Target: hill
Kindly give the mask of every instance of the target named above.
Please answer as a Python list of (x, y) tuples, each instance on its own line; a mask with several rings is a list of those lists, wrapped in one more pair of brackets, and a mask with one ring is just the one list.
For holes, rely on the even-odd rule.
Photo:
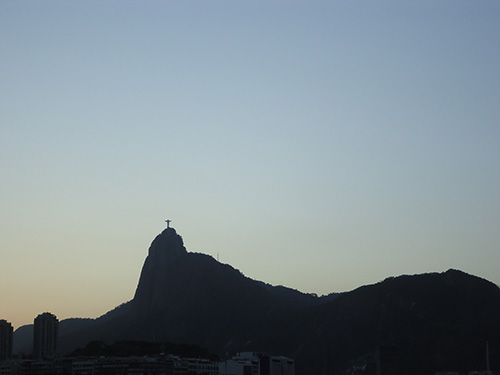
[(450, 270), (440, 274), (436, 273), (390, 278), (378, 284), (362, 287), (344, 294), (334, 301), (315, 310), (308, 318), (308, 327), (296, 335), (299, 339), (294, 344), (299, 350), (294, 354), (298, 358), (303, 358), (308, 363), (322, 363), (315, 368), (321, 373), (347, 373), (354, 368), (369, 368), (375, 364), (378, 351), (391, 351), (388, 361), (396, 373), (409, 374), (432, 374), (438, 371), (456, 371), (465, 374), (473, 370), (485, 369), (485, 343), (489, 340), (492, 369), (500, 369), (500, 291), (497, 286), (483, 279), (455, 270)]
[[(319, 297), (281, 286), (273, 286), (249, 278), (229, 265), (220, 263), (208, 255), (187, 252), (180, 237), (173, 228), (167, 228), (153, 240), (143, 267), (134, 298), (95, 320), (61, 325), (61, 349), (65, 354), (84, 347), (91, 341), (102, 341), (104, 346), (119, 341), (168, 342), (198, 345), (217, 355), (222, 356), (240, 351), (262, 351), (295, 358), (297, 374), (350, 374), (355, 373), (374, 374), (377, 359), (404, 374), (433, 373), (437, 371), (459, 371), (466, 372), (485, 368), (484, 352), (485, 342), (489, 341), (493, 369), (500, 367), (500, 291), (497, 286), (483, 279), (455, 270), (445, 272), (392, 278), (342, 294)], [(78, 329), (77, 324), (84, 324), (84, 328)]]

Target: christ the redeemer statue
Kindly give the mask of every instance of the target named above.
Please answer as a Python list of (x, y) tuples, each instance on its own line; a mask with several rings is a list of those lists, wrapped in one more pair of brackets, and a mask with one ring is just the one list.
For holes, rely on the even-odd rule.
[(167, 219), (168, 220), (165, 220), (167, 224), (167, 228), (171, 227), (170, 226), (170, 224), (171, 220)]

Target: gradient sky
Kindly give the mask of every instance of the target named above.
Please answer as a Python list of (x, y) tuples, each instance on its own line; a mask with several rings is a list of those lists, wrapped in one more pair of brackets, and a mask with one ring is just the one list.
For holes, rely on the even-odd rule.
[(96, 317), (132, 298), (148, 248), (168, 217), (190, 251), (210, 254), (255, 279), (319, 295), (348, 290), (392, 276), (459, 269), (500, 284), (500, 6), (499, 0), (382, 1), (10, 1), (0, 0), (0, 317), (18, 326), (31, 323), (36, 315), (47, 310), (60, 317)]

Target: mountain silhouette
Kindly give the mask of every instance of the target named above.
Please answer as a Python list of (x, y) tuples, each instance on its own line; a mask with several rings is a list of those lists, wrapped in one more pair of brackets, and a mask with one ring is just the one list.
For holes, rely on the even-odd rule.
[(268, 351), (278, 350), (280, 345), (270, 345), (273, 341), (280, 342), (279, 335), (273, 335), (286, 319), (307, 309), (334, 299), (336, 294), (321, 298), (281, 286), (274, 286), (250, 279), (229, 265), (220, 263), (208, 255), (189, 252), (185, 249), (182, 238), (173, 228), (167, 228), (153, 240), (143, 267), (134, 298), (95, 320), (93, 324), (67, 336), (61, 329), (60, 351), (67, 353), (78, 347), (84, 347), (88, 342), (101, 340), (107, 343), (124, 340), (181, 342), (196, 344), (207, 348), (217, 354), (232, 353), (243, 350)]
[[(485, 369), (485, 343), (489, 341), (491, 369), (500, 369), (500, 288), (489, 281), (453, 269), (445, 272), (390, 278), (376, 284), (361, 287), (350, 292), (319, 297), (281, 286), (274, 286), (248, 278), (236, 269), (205, 254), (188, 252), (174, 228), (167, 228), (153, 240), (143, 267), (134, 298), (97, 319), (74, 319), (61, 321), (60, 352), (66, 354), (100, 340), (103, 346), (125, 341), (182, 343), (200, 346), (221, 357), (240, 351), (262, 351), (295, 358), (296, 374), (375, 374), (377, 358), (403, 374), (434, 373), (438, 371), (468, 371)], [(27, 334), (28, 328), (22, 327), (16, 331), (16, 337)]]
[(152, 338), (163, 340), (184, 340), (188, 337), (199, 344), (210, 346), (214, 345), (228, 350), (241, 345), (246, 345), (267, 336), (267, 332), (283, 314), (318, 303), (318, 299), (311, 295), (304, 294), (284, 287), (274, 287), (249, 279), (232, 267), (218, 262), (210, 256), (196, 253), (188, 253), (183, 245), (182, 239), (173, 228), (168, 228), (153, 241), (143, 268), (135, 296), (131, 304), (132, 311), (142, 324), (140, 328)]

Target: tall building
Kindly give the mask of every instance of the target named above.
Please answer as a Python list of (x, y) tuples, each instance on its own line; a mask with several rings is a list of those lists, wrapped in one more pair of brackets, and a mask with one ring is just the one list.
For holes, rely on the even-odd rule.
[(46, 312), (37, 316), (34, 321), (33, 357), (37, 360), (53, 359), (56, 355), (58, 334), (58, 324), (59, 322), (56, 316), (48, 312)]
[(12, 358), (13, 348), (13, 328), (11, 324), (5, 320), (1, 319), (0, 322), (0, 361), (8, 360)]

